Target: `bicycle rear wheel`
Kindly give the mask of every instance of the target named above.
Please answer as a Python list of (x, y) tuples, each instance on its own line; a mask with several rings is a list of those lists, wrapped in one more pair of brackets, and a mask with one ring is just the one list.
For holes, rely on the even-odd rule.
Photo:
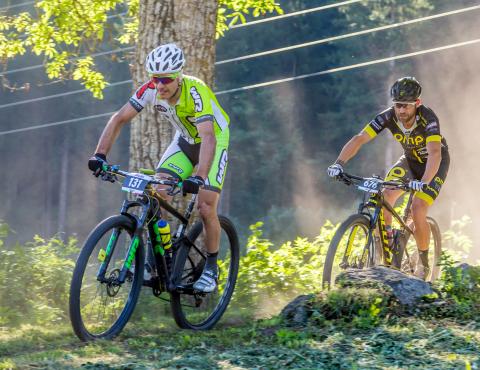
[(239, 246), (238, 237), (233, 223), (227, 218), (223, 216), (219, 216), (221, 231), (218, 259), (219, 273), (217, 287), (213, 292), (206, 294), (193, 291), (192, 285), (201, 275), (206, 259), (206, 248), (204, 244), (204, 234), (202, 222), (195, 223), (188, 234), (188, 238), (195, 246), (184, 243), (180, 245), (176, 253), (174, 270), (174, 274), (178, 271), (182, 275), (177, 283), (188, 288), (181, 291), (171, 292), (171, 307), (174, 318), (178, 326), (182, 328), (197, 330), (206, 330), (212, 328), (220, 319), (224, 313), (230, 301), (235, 287), (239, 265)]
[[(77, 260), (71, 281), (69, 306), (71, 323), (75, 333), (81, 340), (86, 341), (104, 338), (109, 339), (120, 333), (128, 321), (136, 305), (143, 281), (144, 259), (144, 250), (141, 238), (138, 239), (138, 244), (134, 258), (127, 273), (125, 282), (121, 285), (118, 280), (128, 249), (134, 237), (135, 224), (132, 219), (124, 215), (117, 215), (104, 220), (91, 232), (86, 241)], [(103, 281), (97, 276), (103, 264), (106, 269)]]
[[(439, 278), (441, 270), (439, 264), (441, 256), (441, 234), (440, 229), (436, 221), (432, 217), (427, 217), (427, 221), (430, 227), (429, 259), (429, 265), (431, 269), (431, 273), (428, 280), (432, 282)], [(406, 237), (406, 250), (403, 254), (401, 269), (404, 272), (408, 274), (413, 274), (418, 262), (418, 248), (414, 236), (409, 233)]]
[(375, 257), (370, 259), (370, 254), (369, 247), (371, 242), (370, 229), (370, 221), (365, 215), (359, 214), (352, 215), (340, 225), (333, 237), (328, 250), (323, 271), (323, 280), (322, 284), (323, 288), (329, 288), (333, 286), (335, 281), (336, 276), (346, 269), (351, 268), (364, 269), (362, 268), (370, 267), (375, 264)]

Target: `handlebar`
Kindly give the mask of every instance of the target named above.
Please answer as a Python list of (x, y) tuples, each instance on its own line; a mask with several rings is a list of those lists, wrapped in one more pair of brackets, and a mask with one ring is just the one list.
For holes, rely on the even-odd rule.
[[(147, 177), (148, 182), (147, 186), (152, 185), (166, 185), (171, 187), (167, 190), (168, 195), (174, 195), (178, 194), (182, 190), (176, 188), (182, 186), (182, 182), (175, 178), (158, 180), (151, 177), (156, 173), (152, 170), (146, 169), (140, 169), (141, 174)], [(101, 175), (102, 180), (107, 181), (114, 182), (119, 181), (116, 175), (118, 175), (124, 178), (130, 176), (135, 176), (137, 173), (120, 170), (120, 166), (116, 165), (112, 165), (104, 164), (102, 167), (103, 172)]]
[(347, 185), (356, 185), (362, 183), (360, 182), (374, 181), (379, 184), (381, 188), (391, 188), (401, 190), (408, 192), (413, 191), (408, 185), (410, 180), (408, 179), (402, 180), (386, 181), (378, 177), (372, 176), (374, 177), (362, 177), (346, 173), (347, 172), (343, 172), (335, 178), (343, 182)]

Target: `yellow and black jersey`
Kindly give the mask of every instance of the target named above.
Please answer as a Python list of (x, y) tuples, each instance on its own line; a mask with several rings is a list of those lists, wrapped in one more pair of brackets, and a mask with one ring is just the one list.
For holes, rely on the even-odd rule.
[(411, 128), (406, 129), (400, 121), (396, 117), (394, 108), (391, 107), (377, 115), (371, 122), (367, 124), (363, 131), (373, 138), (386, 128), (390, 130), (395, 139), (402, 145), (405, 155), (408, 160), (420, 163), (425, 164), (428, 156), (426, 144), (433, 141), (441, 142), (442, 146), (442, 153), (448, 152), (448, 147), (445, 138), (441, 135), (439, 121), (434, 112), (429, 108), (421, 104), (417, 109), (415, 122)]

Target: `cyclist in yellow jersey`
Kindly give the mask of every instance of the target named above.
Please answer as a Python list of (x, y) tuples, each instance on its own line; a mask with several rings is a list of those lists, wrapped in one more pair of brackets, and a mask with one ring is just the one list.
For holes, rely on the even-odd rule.
[(182, 74), (185, 62), (184, 55), (181, 49), (175, 44), (165, 44), (154, 49), (148, 54), (145, 64), (150, 79), (137, 89), (128, 102), (110, 118), (100, 138), (94, 156), (89, 160), (88, 167), (98, 176), (109, 152), (122, 127), (139, 113), (148, 104), (152, 104), (157, 111), (173, 124), (176, 130), (176, 135), (160, 160), (156, 170), (158, 178), (173, 176), (183, 180), (183, 192), (199, 194), (197, 206), (205, 228), (205, 240), (207, 248), (207, 260), (202, 275), (193, 286), (197, 291), (210, 292), (215, 289), (218, 274), (217, 259), (219, 245), (220, 229), (217, 213), (219, 197), (225, 177), (228, 160), (229, 128), (229, 118), (218, 102), (214, 94), (202, 80)]
[[(388, 172), (387, 180), (407, 178), (411, 179), (409, 185), (415, 192), (412, 204), (412, 215), (414, 223), (414, 234), (419, 252), (420, 262), (417, 266), (416, 275), (427, 280), (430, 270), (428, 263), (428, 252), (430, 232), (427, 217), (428, 210), (438, 195), (447, 175), (450, 161), (447, 143), (445, 139), (440, 133), (440, 127), (438, 118), (432, 110), (422, 104), (420, 99), (421, 85), (414, 77), (404, 77), (394, 83), (390, 91), (393, 102), (393, 106), (380, 113), (357, 135), (352, 138), (343, 148), (335, 163), (327, 168), (328, 175), (334, 177), (341, 173), (346, 162), (354, 156), (362, 146), (378, 135), (383, 129), (388, 129), (404, 149), (404, 153)], [(403, 192), (398, 190), (388, 190), (384, 192), (385, 200), (392, 206)], [(391, 229), (392, 217), (389, 212), (385, 212), (385, 220), (389, 237), (391, 237)]]

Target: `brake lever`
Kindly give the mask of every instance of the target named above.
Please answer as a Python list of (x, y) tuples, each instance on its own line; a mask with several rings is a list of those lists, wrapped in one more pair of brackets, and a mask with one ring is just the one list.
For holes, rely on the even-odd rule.
[(116, 175), (105, 172), (101, 175), (101, 179), (104, 181), (108, 181), (112, 183), (114, 183), (117, 179)]
[(353, 184), (353, 181), (347, 177), (342, 174), (337, 176), (337, 180), (340, 181), (349, 186)]
[(173, 196), (174, 196), (180, 193), (181, 192), (181, 188), (177, 188), (175, 191), (175, 188), (171, 188), (167, 193), (168, 195)]

